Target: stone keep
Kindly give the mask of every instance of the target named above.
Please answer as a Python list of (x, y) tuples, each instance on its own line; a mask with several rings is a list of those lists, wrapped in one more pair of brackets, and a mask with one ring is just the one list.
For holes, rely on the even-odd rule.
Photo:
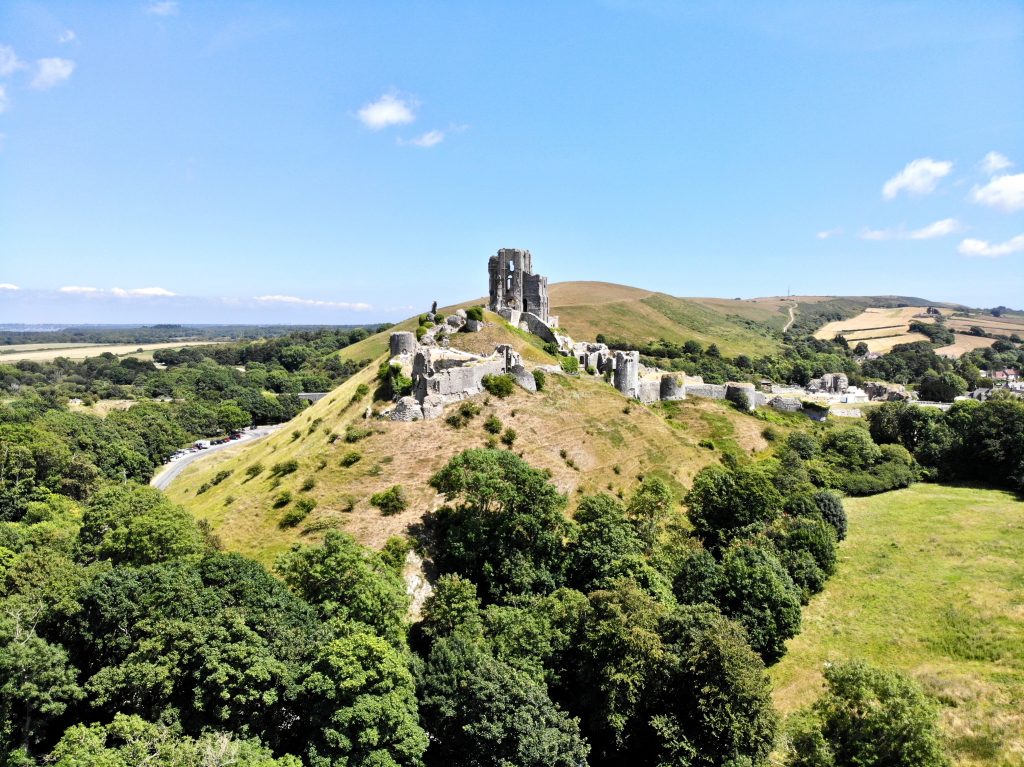
[(549, 323), (549, 305), (546, 276), (532, 274), (532, 257), (530, 251), (524, 250), (503, 248), (495, 255), (490, 257), (488, 264), (490, 310), (499, 313), (503, 310), (508, 310), (532, 313), (545, 323)]
[(639, 393), (639, 351), (618, 351), (615, 355), (615, 365), (613, 377), (614, 387), (624, 395), (631, 398), (637, 398)]

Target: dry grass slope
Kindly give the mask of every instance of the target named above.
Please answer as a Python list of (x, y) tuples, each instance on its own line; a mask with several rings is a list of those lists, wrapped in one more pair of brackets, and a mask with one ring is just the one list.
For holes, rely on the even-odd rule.
[[(361, 372), (270, 437), (255, 444), (219, 454), (184, 471), (167, 490), (170, 496), (210, 523), (226, 545), (268, 563), (295, 541), (315, 541), (331, 528), (343, 528), (368, 545), (379, 546), (390, 536), (403, 533), (441, 501), (427, 484), (430, 476), (462, 449), (485, 446), (484, 420), (493, 414), (519, 435), (513, 448), (534, 466), (551, 469), (553, 482), (573, 499), (581, 492), (631, 493), (641, 475), (654, 474), (666, 479), (680, 495), (698, 469), (719, 458), (721, 448), (752, 453), (765, 449), (764, 422), (719, 402), (697, 400), (646, 407), (630, 402), (602, 380), (549, 375), (544, 392), (531, 394), (518, 390), (506, 401), (483, 395), (473, 398), (482, 411), (462, 429), (451, 428), (443, 419), (408, 424), (362, 419), (368, 401), (349, 403), (359, 383), (371, 383), (375, 365)], [(295, 500), (306, 495), (317, 500), (317, 507), (303, 523), (289, 530), (278, 527), (286, 508), (274, 509), (274, 497), (287, 489)], [(368, 503), (371, 494), (400, 483), (409, 497), (409, 510), (387, 518)], [(273, 481), (270, 467), (293, 458), (299, 470)], [(220, 471), (232, 471), (231, 476), (200, 495), (196, 490)], [(344, 441), (348, 426), (371, 431), (353, 444)], [(357, 450), (361, 460), (347, 468), (341, 465), (343, 456)], [(265, 468), (256, 478), (247, 478), (245, 468), (260, 463)], [(698, 446), (705, 438), (716, 442), (717, 451)], [(517, 340), (527, 350), (531, 344), (506, 331), (505, 339)], [(308, 491), (300, 490), (309, 479), (316, 485)]]

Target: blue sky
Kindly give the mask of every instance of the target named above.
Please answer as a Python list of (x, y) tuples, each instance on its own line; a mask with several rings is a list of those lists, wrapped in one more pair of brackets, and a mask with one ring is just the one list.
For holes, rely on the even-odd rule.
[(529, 248), (536, 267), (553, 281), (591, 279), (630, 284), (680, 295), (905, 294), (982, 306), (1024, 305), (1024, 4), (1019, 2), (779, 3), (547, 2), (342, 3), (196, 2), (7, 2), (0, 14), (0, 322), (218, 321), (343, 323), (399, 319), (430, 304), (466, 300), (486, 292), (486, 258), (500, 247)]

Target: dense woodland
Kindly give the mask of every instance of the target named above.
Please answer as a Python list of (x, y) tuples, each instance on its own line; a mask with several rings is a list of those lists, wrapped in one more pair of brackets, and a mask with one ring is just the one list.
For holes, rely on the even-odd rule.
[[(972, 480), (1024, 491), (1024, 403), (1010, 399), (958, 403), (946, 413), (896, 402), (883, 405), (859, 425), (808, 424), (785, 435), (769, 424), (770, 452), (754, 457), (731, 454), (699, 473), (682, 499), (657, 477), (642, 477), (626, 499), (597, 494), (570, 499), (509, 449), (472, 449), (455, 456), (429, 481), (447, 502), (406, 539), (391, 539), (381, 552), (370, 551), (342, 532), (330, 532), (321, 545), (296, 545), (270, 569), (222, 549), (213, 533), (144, 482), (180, 441), (242, 421), (286, 417), (293, 392), (334, 386), (354, 371), (331, 354), (366, 331), (318, 331), (269, 341), (160, 352), (159, 366), (109, 357), (0, 367), (0, 384), (7, 392), (0, 421), (0, 765), (383, 767), (431, 766), (757, 767), (774, 752), (792, 767), (944, 765), (933, 703), (904, 676), (854, 662), (829, 669), (825, 694), (784, 723), (772, 708), (767, 670), (800, 630), (802, 606), (832, 578), (847, 525), (842, 496), (888, 491), (921, 480)], [(433, 564), (434, 592), (413, 622), (400, 572), (413, 546)], [(138, 397), (132, 409), (102, 417), (67, 410), (67, 397)], [(826, 354), (849, 359), (841, 344), (806, 341), (792, 353)], [(251, 405), (273, 400), (282, 408), (268, 413)]]

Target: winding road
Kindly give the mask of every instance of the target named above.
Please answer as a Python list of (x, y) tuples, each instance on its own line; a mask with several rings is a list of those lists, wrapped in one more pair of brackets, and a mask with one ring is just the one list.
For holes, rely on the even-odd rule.
[(782, 330), (783, 333), (786, 333), (791, 326), (795, 320), (795, 309), (798, 304), (794, 301), (788, 308), (789, 312), (789, 320)]
[(151, 479), (150, 485), (164, 491), (179, 473), (188, 466), (221, 450), (254, 441), (268, 435), (281, 428), (284, 424), (266, 426), (260, 426), (244, 432), (240, 439), (217, 445), (213, 445), (206, 449), (188, 454), (176, 461), (164, 465)]

